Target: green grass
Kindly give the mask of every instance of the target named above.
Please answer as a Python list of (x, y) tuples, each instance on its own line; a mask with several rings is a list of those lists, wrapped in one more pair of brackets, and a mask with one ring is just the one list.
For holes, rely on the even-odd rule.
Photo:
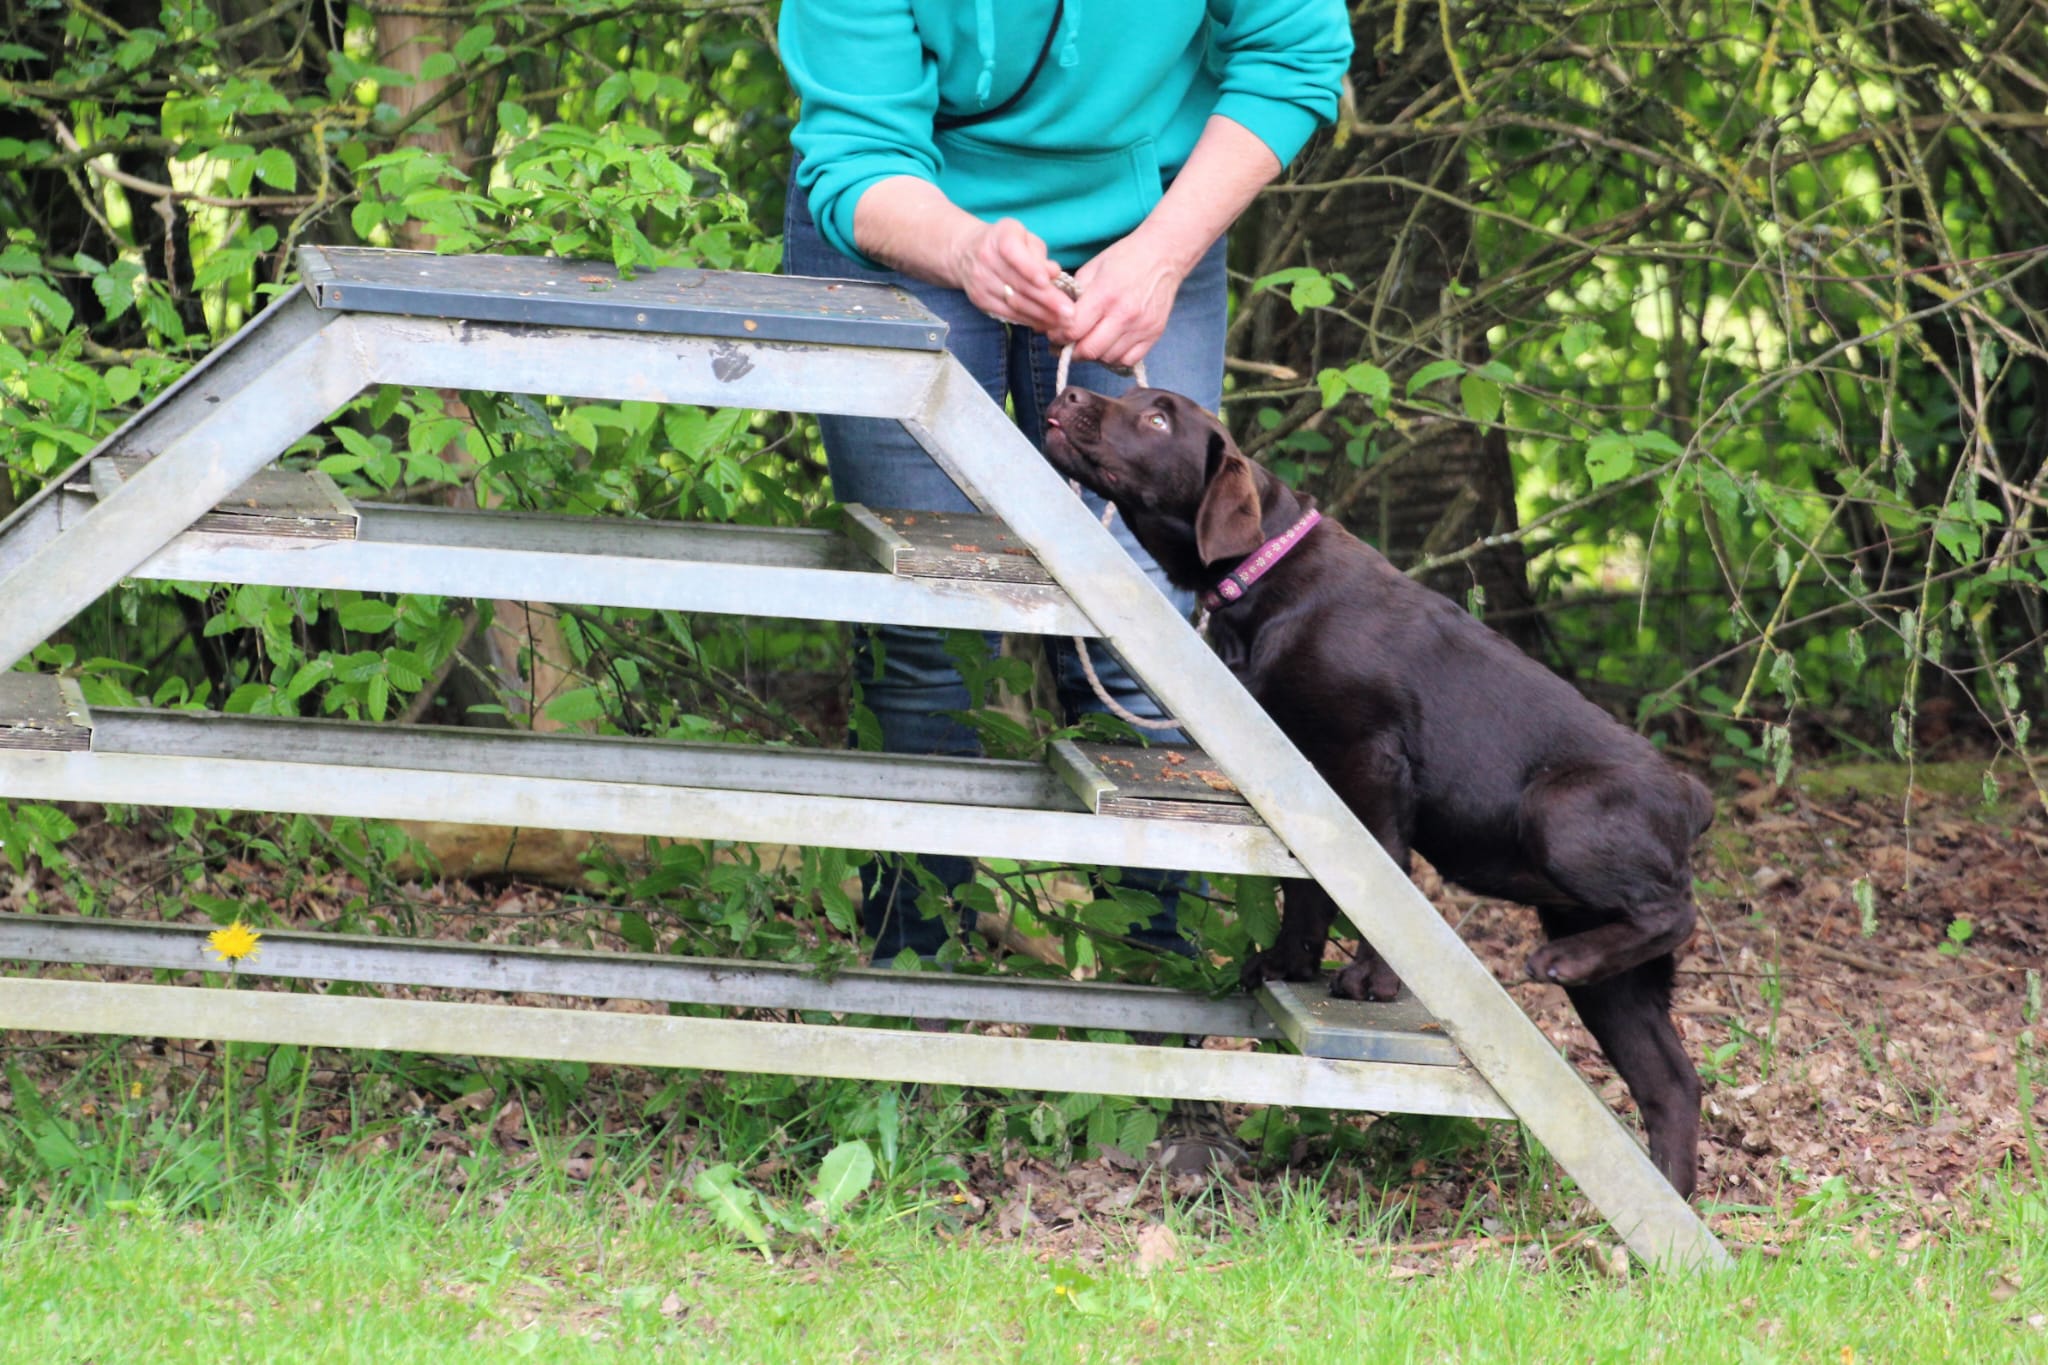
[(1496, 1250), (1395, 1260), (1336, 1229), (1312, 1197), (1263, 1210), (1257, 1232), (1217, 1242), (1182, 1229), (1177, 1259), (1141, 1276), (1118, 1229), (1107, 1263), (1081, 1265), (973, 1234), (954, 1243), (932, 1231), (914, 1204), (861, 1206), (821, 1250), (767, 1262), (708, 1224), (696, 1206), (540, 1181), (463, 1199), (440, 1188), (424, 1162), (325, 1162), (299, 1192), (238, 1198), (203, 1222), (142, 1211), (62, 1218), (19, 1203), (0, 1226), (0, 1361), (135, 1361), (796, 1360), (1597, 1361), (2040, 1361), (2048, 1358), (2048, 1332), (2027, 1320), (2048, 1312), (2048, 1198), (2012, 1189), (1986, 1199), (1961, 1233), (1932, 1236), (1906, 1252), (1880, 1222), (1786, 1228), (1783, 1254), (1746, 1253), (1728, 1274), (1612, 1279), (1576, 1247), (1532, 1269), (1526, 1255)]

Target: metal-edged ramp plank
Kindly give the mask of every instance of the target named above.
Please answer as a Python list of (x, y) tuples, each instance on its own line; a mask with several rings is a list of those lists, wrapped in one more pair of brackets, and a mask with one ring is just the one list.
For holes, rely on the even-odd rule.
[(1340, 1061), (1287, 1054), (1083, 1042), (482, 1004), (406, 1001), (298, 993), (0, 978), (0, 1029), (296, 1044), (404, 1052), (522, 1058), (1187, 1099), (1498, 1118), (1513, 1117), (1493, 1091), (1468, 1068)]
[(1407, 990), (1392, 1002), (1345, 1001), (1330, 996), (1327, 983), (1274, 981), (1261, 986), (1256, 996), (1288, 1039), (1305, 1055), (1347, 1060), (1398, 1061), (1420, 1064), (1458, 1065), (1463, 1063), (1463, 1055), (1444, 1029)]
[[(515, 947), (287, 930), (265, 930), (259, 952), (236, 965), (238, 975), (613, 999), (634, 999), (735, 1008), (789, 1010), (1277, 1040), (1281, 1030), (1250, 997), (1213, 999), (1155, 986), (861, 968), (824, 972), (801, 965), (555, 948)], [(222, 964), (207, 953), (207, 927), (43, 915), (0, 915), (0, 961), (219, 971)], [(1422, 1060), (1389, 1056), (1373, 1060)]]
[(540, 326), (721, 337), (738, 341), (819, 343), (927, 351), (942, 350), (948, 327), (906, 291), (875, 283), (672, 267), (640, 271), (628, 281), (610, 263), (535, 256), (461, 256), (309, 244), (298, 255), (304, 285), (321, 309)]
[(0, 673), (0, 749), (21, 749), (64, 752), (88, 750), (92, 733), (91, 717), (75, 680), (56, 675), (12, 671)]

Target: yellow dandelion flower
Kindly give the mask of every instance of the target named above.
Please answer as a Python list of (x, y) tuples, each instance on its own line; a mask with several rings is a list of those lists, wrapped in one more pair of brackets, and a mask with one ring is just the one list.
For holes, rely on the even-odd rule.
[(261, 935), (237, 920), (225, 928), (214, 931), (207, 937), (208, 948), (224, 962), (237, 962), (244, 958), (253, 956), (260, 952), (259, 943)]

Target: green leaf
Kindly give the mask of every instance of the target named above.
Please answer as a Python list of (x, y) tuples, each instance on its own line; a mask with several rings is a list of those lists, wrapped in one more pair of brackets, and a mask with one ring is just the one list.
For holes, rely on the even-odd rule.
[(1491, 426), (1502, 410), (1503, 396), (1500, 385), (1475, 373), (1468, 373), (1460, 379), (1460, 396), (1466, 414), (1483, 428)]
[(134, 273), (130, 270), (107, 272), (95, 275), (92, 280), (93, 291), (105, 312), (105, 320), (110, 322), (124, 316), (136, 303), (133, 283)]
[(627, 911), (620, 914), (618, 928), (619, 935), (636, 949), (645, 953), (652, 953), (656, 951), (657, 942), (655, 934), (647, 918), (643, 914)]
[(586, 686), (562, 693), (549, 700), (541, 711), (544, 716), (565, 726), (601, 719), (606, 713), (602, 698), (595, 688)]
[(1406, 396), (1412, 397), (1431, 384), (1451, 376), (1464, 374), (1468, 368), (1463, 362), (1451, 359), (1441, 359), (1423, 366), (1410, 376), (1405, 387)]
[(593, 111), (600, 120), (606, 118), (633, 92), (629, 72), (621, 70), (614, 72), (600, 84), (593, 98)]
[(1683, 448), (1671, 437), (1662, 431), (1648, 430), (1634, 434), (1633, 442), (1638, 452), (1648, 452), (1675, 457), (1683, 455)]
[(1346, 368), (1344, 375), (1345, 382), (1355, 391), (1365, 395), (1376, 410), (1384, 412), (1391, 400), (1392, 388), (1392, 378), (1384, 369), (1368, 362), (1357, 362)]
[(269, 696), (271, 691), (269, 684), (258, 682), (250, 682), (237, 686), (222, 705), (223, 711), (230, 714), (251, 714), (259, 701)]
[(1298, 313), (1313, 308), (1325, 306), (1334, 300), (1335, 288), (1330, 277), (1310, 267), (1291, 267), (1265, 276), (1254, 282), (1254, 293), (1284, 285), (1289, 288), (1290, 302)]
[(116, 366), (106, 371), (102, 378), (105, 394), (110, 401), (116, 404), (125, 404), (134, 398), (141, 389), (141, 377), (135, 370), (126, 366)]
[(876, 1168), (875, 1158), (865, 1142), (856, 1140), (839, 1144), (824, 1158), (812, 1192), (824, 1207), (826, 1220), (835, 1222), (845, 1207), (866, 1192), (873, 1180)]
[(1317, 383), (1322, 395), (1322, 406), (1327, 409), (1339, 402), (1350, 390), (1343, 372), (1330, 367), (1319, 372), (1317, 376)]
[(479, 23), (466, 30), (458, 39), (453, 48), (454, 57), (465, 65), (471, 63), (495, 41), (495, 26), (491, 23)]
[(397, 618), (396, 609), (389, 603), (375, 598), (366, 598), (342, 604), (337, 610), (338, 618), (344, 629), (355, 633), (376, 634), (389, 630)]
[(296, 188), (297, 167), (289, 152), (281, 148), (273, 147), (260, 152), (255, 163), (255, 175), (265, 183), (285, 191), (290, 191)]
[(1319, 274), (1299, 281), (1290, 289), (1290, 303), (1298, 313), (1326, 306), (1334, 301), (1335, 295), (1334, 287), (1328, 278)]
[(1277, 939), (1280, 921), (1277, 906), (1277, 883), (1270, 877), (1245, 875), (1238, 878), (1237, 891), (1237, 908), (1240, 925), (1252, 941), (1262, 946), (1270, 945)]
[(1626, 477), (1634, 470), (1636, 459), (1634, 446), (1628, 436), (1618, 433), (1602, 433), (1589, 443), (1586, 454), (1586, 467), (1596, 486), (1606, 484)]
[(459, 69), (456, 57), (448, 51), (437, 51), (427, 55), (421, 63), (418, 79), (423, 83), (440, 82), (453, 75)]
[(424, 662), (415, 652), (402, 649), (392, 649), (385, 652), (386, 670), (394, 685), (409, 692), (416, 692), (424, 686), (426, 669)]
[(710, 1210), (715, 1221), (746, 1239), (769, 1261), (773, 1261), (768, 1228), (759, 1213), (759, 1194), (742, 1183), (737, 1168), (729, 1163), (722, 1163), (700, 1172), (693, 1184), (694, 1193)]
[(63, 811), (53, 806), (38, 803), (21, 805), (17, 811), (17, 818), (40, 839), (52, 845), (64, 842), (77, 833), (77, 826)]

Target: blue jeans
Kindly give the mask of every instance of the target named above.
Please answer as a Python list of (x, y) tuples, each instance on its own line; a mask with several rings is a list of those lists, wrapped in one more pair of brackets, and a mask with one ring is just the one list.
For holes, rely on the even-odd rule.
[[(792, 176), (785, 220), (784, 273), (887, 283), (911, 294), (949, 325), (948, 347), (998, 405), (1008, 401), (1018, 424), (1036, 446), (1043, 436), (1043, 412), (1052, 399), (1057, 358), (1043, 335), (995, 321), (973, 306), (962, 292), (867, 267), (826, 245)], [(859, 634), (855, 675), (888, 752), (975, 755), (981, 750), (974, 732), (951, 715), (974, 705), (942, 630), (879, 624)], [(821, 415), (819, 422), (836, 496), (876, 508), (972, 513), (978, 510), (897, 421)], [(1217, 242), (1183, 283), (1165, 333), (1145, 358), (1150, 384), (1189, 396), (1213, 412), (1220, 404), (1227, 305), (1224, 242)], [(885, 858), (863, 869), (863, 926), (875, 940), (874, 959), (886, 962), (907, 948), (929, 958), (945, 943), (944, 923), (919, 909), (919, 879), (903, 859)], [(1126, 869), (1119, 883), (1157, 895), (1163, 910), (1130, 937), (1166, 951), (1190, 953), (1175, 924), (1185, 873)], [(1080, 713), (1107, 710), (1090, 688), (1070, 639), (1049, 640), (1060, 703), (1070, 723)], [(1090, 648), (1099, 679), (1118, 703), (1135, 714), (1156, 719), (1163, 711), (1106, 645)], [(1119, 517), (1112, 532), (1184, 616), (1193, 614), (1194, 594), (1171, 586)], [(1098, 364), (1076, 361), (1069, 382), (1100, 392), (1120, 394), (1135, 382)], [(962, 857), (923, 855), (921, 864), (945, 888), (971, 881), (971, 865)], [(1185, 735), (1172, 730), (1148, 732), (1162, 743), (1186, 743)], [(1100, 516), (1103, 502), (1089, 493), (1087, 503)], [(972, 910), (961, 908), (962, 927), (971, 927)]]

